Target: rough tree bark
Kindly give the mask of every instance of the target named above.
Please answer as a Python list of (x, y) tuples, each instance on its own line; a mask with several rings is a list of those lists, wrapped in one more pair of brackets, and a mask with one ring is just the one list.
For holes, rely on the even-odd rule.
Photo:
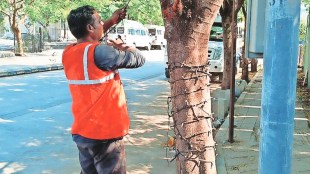
[(251, 72), (257, 72), (257, 68), (258, 60), (256, 59), (252, 59), (251, 62)]
[(175, 145), (176, 153), (177, 170), (179, 174), (216, 174), (215, 157), (215, 143), (213, 139), (211, 119), (212, 118), (209, 82), (210, 80), (207, 67), (208, 61), (208, 42), (211, 28), (219, 9), (222, 4), (223, 0), (161, 0), (162, 12), (165, 24), (165, 38), (167, 39), (168, 51), (168, 66), (170, 74), (171, 97), (172, 107), (172, 113), (176, 143)]
[(23, 42), (22, 37), (21, 30), (18, 23), (14, 23), (16, 24), (11, 25), (11, 30), (13, 31), (15, 38), (17, 42), (17, 51), (15, 51), (15, 55), (18, 56), (23, 56), (24, 54)]
[[(224, 67), (223, 78), (221, 86), (222, 89), (230, 89), (231, 73), (232, 71), (230, 67), (231, 63), (232, 63), (230, 57), (232, 49), (232, 39), (231, 35), (232, 29), (232, 8), (233, 0), (224, 0), (224, 2), (221, 8), (220, 9), (220, 13), (222, 18), (223, 32), (224, 55)], [(235, 19), (237, 19), (237, 14), (244, 2), (244, 0), (236, 0), (235, 15)], [(236, 29), (236, 26), (233, 26), (234, 29)], [(236, 41), (237, 40), (233, 41), (236, 42)], [(235, 32), (237, 31), (232, 31)]]

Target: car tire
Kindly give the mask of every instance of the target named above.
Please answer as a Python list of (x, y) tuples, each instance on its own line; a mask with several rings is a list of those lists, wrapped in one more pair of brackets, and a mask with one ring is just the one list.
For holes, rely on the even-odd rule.
[(165, 68), (165, 74), (166, 78), (170, 78), (170, 74), (168, 68)]
[(220, 73), (219, 76), (219, 81), (221, 81), (222, 83), (223, 77), (223, 73)]

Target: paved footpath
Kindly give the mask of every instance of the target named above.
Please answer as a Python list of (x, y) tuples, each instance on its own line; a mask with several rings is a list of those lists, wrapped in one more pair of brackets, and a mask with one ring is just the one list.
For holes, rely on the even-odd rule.
[[(262, 72), (258, 72), (253, 79), (248, 85), (235, 104), (235, 114), (234, 143), (227, 142), (229, 126), (229, 118), (228, 116), (216, 135), (215, 139), (217, 143), (217, 166), (219, 174), (254, 174), (258, 173), (259, 145), (259, 135), (261, 108), (262, 77)], [(297, 97), (295, 112), (295, 123), (294, 136), (292, 174), (310, 174), (310, 129), (301, 105)]]
[(8, 57), (0, 58), (0, 77), (3, 77), (17, 75), (33, 73), (46, 71), (63, 69), (61, 62), (61, 58), (63, 50), (50, 50), (40, 53), (29, 53), (25, 55), (27, 56), (21, 57), (16, 56), (14, 57)]

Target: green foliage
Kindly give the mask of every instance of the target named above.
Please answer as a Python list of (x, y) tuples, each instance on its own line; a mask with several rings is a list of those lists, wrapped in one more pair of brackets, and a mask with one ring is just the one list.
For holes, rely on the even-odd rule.
[[(20, 9), (25, 13), (26, 13), (32, 23), (38, 22), (44, 27), (48, 26), (61, 20), (65, 20), (67, 16), (71, 10), (80, 6), (86, 5), (90, 5), (95, 7), (101, 15), (104, 20), (110, 17), (114, 11), (125, 6), (129, 0), (100, 0), (102, 1), (94, 0), (35, 0), (31, 6), (25, 5), (32, 0), (25, 0), (24, 4), (24, 8)], [(138, 21), (144, 24), (150, 24), (163, 25), (163, 21), (161, 13), (160, 0), (131, 0), (127, 9), (127, 13), (130, 19)], [(0, 4), (0, 10), (3, 9), (8, 13), (12, 7), (9, 6), (9, 1), (5, 0), (0, 0), (5, 2)]]
[(302, 23), (300, 24), (299, 33), (299, 40), (305, 40), (307, 32), (307, 24), (306, 23)]
[(3, 32), (5, 28), (4, 27), (4, 18), (3, 14), (0, 13), (0, 33), (4, 33)]
[(309, 5), (310, 5), (310, 0), (302, 0), (303, 3)]
[(0, 4), (0, 11), (4, 10), (4, 9), (8, 8), (9, 5), (7, 0), (0, 0), (1, 1)]
[[(13, 15), (15, 15), (17, 22), (25, 17), (28, 13), (27, 9), (30, 7), (32, 2), (36, 0), (31, 0), (17, 1), (1, 0), (0, 7), (0, 14), (1, 12), (4, 16), (8, 16), (12, 18), (15, 16)], [(18, 12), (14, 13), (12, 13), (16, 10)], [(14, 3), (15, 1), (15, 5)]]
[(53, 23), (55, 23), (64, 18), (64, 15), (63, 15), (66, 8), (64, 1), (58, 0), (41, 0), (39, 1), (35, 1), (33, 6), (29, 7), (28, 6), (27, 12), (28, 10), (28, 15), (32, 22), (37, 22), (41, 24), (41, 25), (45, 27)]
[[(129, 4), (127, 9), (127, 13), (129, 17), (129, 19), (138, 21), (144, 24), (148, 24), (163, 25), (163, 21), (161, 12), (160, 1), (158, 0), (131, 0)], [(112, 13), (116, 10), (125, 6), (128, 2), (128, 0), (120, 0), (116, 1), (113, 1), (99, 10), (101, 12), (101, 16), (105, 19), (111, 16)]]
[(159, 0), (132, 0), (130, 3), (128, 11), (129, 17), (134, 20), (138, 21), (144, 24), (150, 24), (163, 25), (163, 22)]

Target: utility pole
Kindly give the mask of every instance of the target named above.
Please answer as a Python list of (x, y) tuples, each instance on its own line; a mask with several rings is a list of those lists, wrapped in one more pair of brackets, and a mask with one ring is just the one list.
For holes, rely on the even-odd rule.
[(231, 71), (230, 92), (230, 99), (229, 116), (230, 114), (229, 121), (229, 134), (228, 141), (231, 143), (235, 142), (234, 141), (233, 137), (234, 135), (234, 107), (235, 101), (234, 103), (235, 97), (235, 75), (236, 67), (235, 69), (236, 59), (236, 18), (236, 14), (235, 16), (236, 11), (235, 11), (236, 9), (235, 4), (236, 6), (235, 0), (233, 0), (232, 4), (232, 13), (231, 32), (231, 37), (232, 37), (231, 41), (232, 43), (230, 59), (231, 57), (231, 63), (230, 67)]
[(298, 50), (298, 38), (300, 18), (300, 0), (284, 0), (278, 1), (272, 0), (268, 0), (266, 4), (266, 26), (265, 31), (264, 66), (262, 96), (262, 100), (261, 123), (260, 127), (261, 133), (260, 143), (259, 174), (291, 174), (294, 122), (295, 108), (296, 90), (297, 70)]

